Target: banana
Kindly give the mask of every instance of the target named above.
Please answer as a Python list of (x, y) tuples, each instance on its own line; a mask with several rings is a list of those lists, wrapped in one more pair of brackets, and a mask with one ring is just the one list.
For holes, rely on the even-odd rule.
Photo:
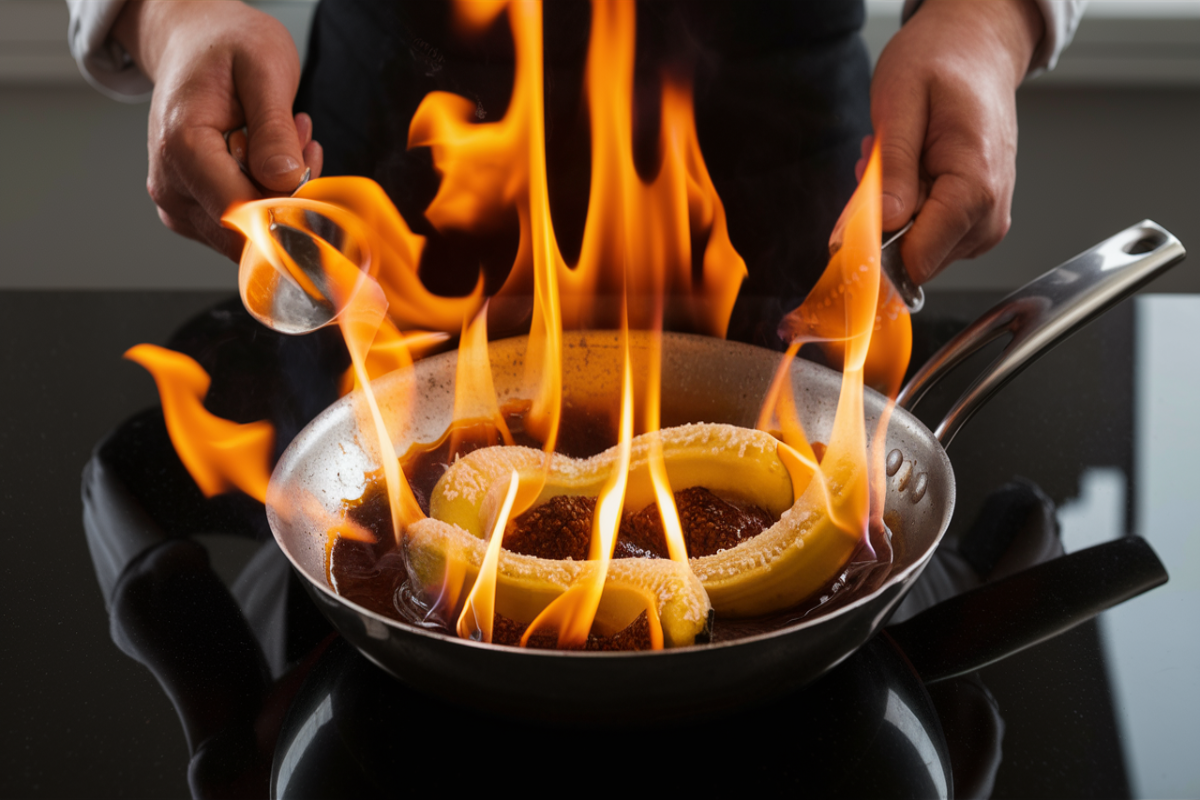
[[(825, 511), (824, 482), (814, 480), (796, 463), (789, 472), (776, 438), (759, 431), (718, 424), (694, 424), (660, 431), (665, 465), (673, 492), (700, 486), (729, 499), (761, 507), (779, 520), (761, 534), (717, 554), (689, 559), (690, 570), (667, 559), (617, 559), (612, 562), (604, 593), (643, 592), (655, 597), (667, 647), (691, 643), (702, 629), (709, 606), (724, 616), (756, 616), (794, 606), (833, 579), (857, 547), (859, 539), (836, 526)], [(431, 497), (430, 518), (408, 527), (409, 570), (417, 585), (435, 592), (448, 574), (474, 576), (486, 550), (483, 539), (494, 520), (513, 470), (533, 480), (544, 466), (542, 452), (517, 446), (479, 449), (458, 460), (439, 481)], [(582, 576), (592, 562), (556, 561), (501, 551), (496, 611), (525, 622)], [(583, 461), (555, 455), (536, 506), (557, 495), (598, 495), (616, 457), (615, 447)], [(653, 433), (634, 438), (625, 508), (635, 512), (655, 502), (648, 464)]]
[[(658, 617), (665, 647), (690, 645), (706, 627), (710, 605), (698, 578), (685, 565), (666, 559), (620, 559), (611, 561), (594, 627), (607, 636), (629, 625), (645, 609)], [(426, 601), (439, 597), (448, 609), (458, 608), (458, 593), (472, 586), (485, 554), (486, 542), (457, 526), (430, 517), (407, 527), (407, 546), (410, 586)], [(498, 567), (495, 603), (495, 612), (523, 624), (531, 622), (547, 605), (599, 567), (599, 562), (544, 559), (501, 550)], [(452, 596), (442, 596), (449, 588)]]
[[(665, 466), (673, 492), (701, 485), (720, 496), (759, 506), (777, 518), (793, 504), (793, 482), (789, 472), (776, 453), (777, 441), (766, 433), (727, 425), (691, 424), (660, 431)], [(511, 472), (516, 469), (524, 478), (535, 479), (546, 458), (541, 451), (518, 447), (491, 447), (478, 449), (460, 459), (441, 477), (430, 499), (430, 516), (459, 526), (478, 537), (485, 537), (503, 498)], [(555, 455), (543, 488), (533, 507), (560, 495), (598, 495), (618, 455), (615, 447), (585, 460)], [(624, 509), (635, 512), (655, 502), (649, 464), (653, 434), (644, 434), (633, 439)]]

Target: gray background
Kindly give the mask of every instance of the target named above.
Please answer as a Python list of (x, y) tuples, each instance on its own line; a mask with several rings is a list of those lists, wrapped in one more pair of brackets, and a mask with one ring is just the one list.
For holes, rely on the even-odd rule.
[[(1163, 224), (1186, 244), (1200, 242), (1200, 197), (1192, 186), (1200, 171), (1196, 134), (1200, 129), (1200, 7), (1192, 2), (1140, 3), (1094, 2), (1056, 72), (1030, 81), (1019, 93), (1020, 143), (1013, 230), (1003, 243), (984, 257), (954, 266), (935, 281), (934, 288), (1009, 288), (1020, 284), (1110, 234), (1146, 217)], [(145, 191), (147, 104), (126, 105), (106, 99), (83, 83), (65, 47), (66, 5), (52, 0), (8, 0), (0, 4), (0, 149), (5, 167), (0, 175), (0, 236), (6, 256), (0, 264), (0, 288), (117, 288), (232, 289), (237, 285), (234, 265), (196, 244), (170, 234), (160, 224)], [(899, 2), (870, 2), (866, 39), (876, 54), (898, 25)], [(311, 2), (275, 2), (258, 4), (285, 20), (303, 48)], [(1155, 284), (1154, 291), (1200, 291), (1200, 273), (1186, 265)]]

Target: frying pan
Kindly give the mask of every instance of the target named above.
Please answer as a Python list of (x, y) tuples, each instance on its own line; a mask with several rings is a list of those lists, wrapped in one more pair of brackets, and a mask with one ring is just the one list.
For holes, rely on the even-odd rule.
[[(887, 425), (885, 514), (897, 545), (891, 573), (876, 589), (824, 615), (743, 628), (719, 619), (713, 642), (664, 651), (623, 653), (527, 650), (484, 644), (385, 618), (336, 595), (326, 582), (324, 556), (328, 516), (362, 491), (363, 475), (379, 466), (369, 435), (359, 435), (358, 419), (369, 419), (358, 393), (342, 398), (311, 422), (282, 455), (272, 478), (267, 514), (275, 537), (319, 607), (345, 637), (376, 664), (412, 686), (474, 708), (525, 717), (595, 722), (663, 719), (716, 713), (797, 688), (839, 663), (876, 633), (928, 563), (950, 522), (955, 500), (955, 477), (944, 446), (990, 395), (1054, 344), (1185, 257), (1181, 242), (1157, 224), (1145, 220), (1098, 244), (1005, 298), (936, 354), (904, 389)], [(779, 360), (779, 354), (743, 344), (687, 335), (663, 336), (663, 425), (700, 420), (752, 427)], [(456, 356), (444, 353), (372, 383), (398, 454), (414, 443), (436, 440), (451, 422)], [(1013, 338), (1000, 356), (978, 377), (932, 433), (910, 411), (927, 390), (970, 354), (1007, 333)], [(610, 386), (615, 398), (618, 383), (618, 338), (614, 332), (581, 332), (564, 337), (564, 385)], [(1135, 580), (1055, 597), (1024, 644), (1034, 644), (1162, 581), (1162, 575), (1147, 583)], [(829, 441), (842, 376), (811, 362), (796, 361), (790, 373), (800, 417), (811, 439)], [(500, 402), (531, 396), (524, 382), (524, 338), (493, 342), (489, 353)], [(985, 656), (968, 664), (944, 655), (934, 678), (967, 672), (1003, 655), (984, 647)], [(874, 429), (887, 404), (886, 398), (867, 389), (864, 400), (868, 431)], [(904, 623), (911, 631), (923, 616), (943, 625), (957, 614), (954, 599)], [(987, 603), (1003, 590), (1002, 581), (981, 588)], [(645, 357), (647, 340), (632, 339), (634, 361)], [(403, 411), (412, 396), (416, 410)], [(1085, 550), (1063, 559), (1088, 556)]]

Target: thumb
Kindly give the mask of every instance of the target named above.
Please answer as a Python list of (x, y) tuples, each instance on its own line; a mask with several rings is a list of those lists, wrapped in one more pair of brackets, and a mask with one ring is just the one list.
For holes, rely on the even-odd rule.
[(292, 192), (301, 181), (305, 167), (302, 149), (303, 145), (292, 110), (298, 80), (289, 70), (268, 64), (246, 65), (238, 81), (239, 93), (246, 119), (248, 137), (247, 163), (255, 180), (267, 189), (280, 192)]
[(872, 97), (872, 119), (879, 143), (882, 160), (882, 226), (884, 231), (892, 231), (903, 227), (915, 214), (919, 205), (920, 181), (919, 172), (927, 125), (927, 104), (923, 95), (915, 97), (907, 93), (888, 92), (886, 97)]

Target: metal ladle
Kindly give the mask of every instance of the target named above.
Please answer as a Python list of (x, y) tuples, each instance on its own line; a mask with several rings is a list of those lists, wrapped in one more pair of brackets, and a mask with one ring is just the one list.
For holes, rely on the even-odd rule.
[[(295, 335), (311, 332), (333, 322), (337, 315), (335, 305), (329, 299), (329, 287), (319, 248), (313, 237), (319, 237), (343, 253), (347, 239), (344, 231), (327, 217), (311, 211), (304, 211), (305, 229), (280, 222), (272, 209), (268, 229), (272, 237), (301, 274), (316, 291), (315, 295), (304, 287), (287, 269), (281, 269), (270, 263), (249, 264), (244, 258), (239, 266), (239, 291), (245, 308), (258, 321), (277, 332)], [(306, 169), (298, 185), (287, 195), (278, 194), (263, 186), (255, 179), (248, 166), (235, 152), (235, 140), (244, 152), (247, 132), (245, 127), (225, 132), (227, 150), (249, 181), (264, 196), (295, 196), (311, 177), (311, 168)]]
[[(281, 221), (273, 208), (269, 213), (268, 231), (291, 264), (282, 269), (264, 260), (256, 263), (243, 259), (239, 268), (239, 289), (244, 306), (255, 319), (277, 332), (295, 335), (311, 332), (333, 322), (339, 313), (330, 298), (330, 285), (323, 261), (318, 239), (345, 254), (354, 244), (341, 226), (318, 212), (304, 209), (302, 226)], [(311, 170), (307, 170), (291, 197), (310, 179)], [(307, 284), (308, 289), (286, 268), (293, 266)], [(239, 165), (249, 177), (248, 169), (239, 161)]]

